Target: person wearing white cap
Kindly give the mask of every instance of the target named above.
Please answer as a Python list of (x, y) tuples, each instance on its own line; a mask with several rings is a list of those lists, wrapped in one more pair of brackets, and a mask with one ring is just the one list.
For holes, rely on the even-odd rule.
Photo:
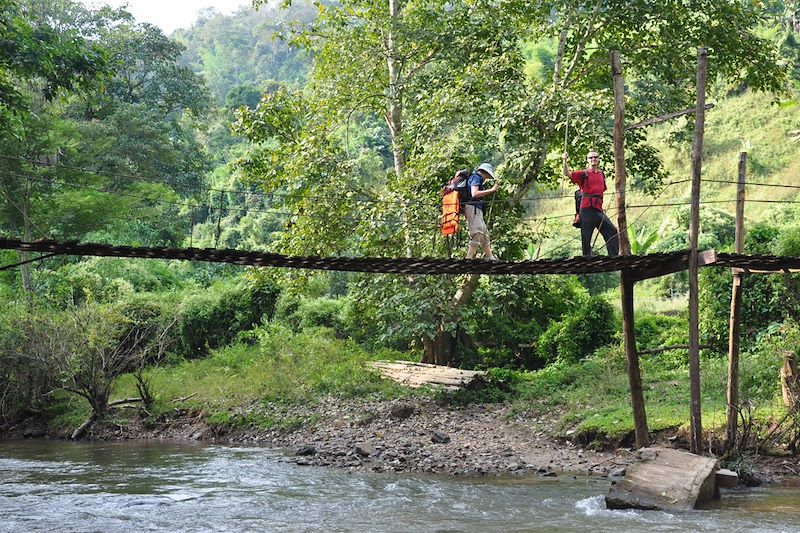
[(496, 259), (492, 252), (489, 234), (484, 219), (485, 202), (483, 198), (494, 193), (500, 188), (496, 180), (492, 188), (484, 189), (485, 182), (489, 179), (495, 179), (494, 171), (492, 165), (488, 163), (481, 163), (469, 178), (468, 182), (471, 198), (464, 206), (463, 210), (467, 220), (470, 240), (466, 256), (469, 259), (475, 258), (478, 247), (482, 247), (486, 259), (492, 260)]

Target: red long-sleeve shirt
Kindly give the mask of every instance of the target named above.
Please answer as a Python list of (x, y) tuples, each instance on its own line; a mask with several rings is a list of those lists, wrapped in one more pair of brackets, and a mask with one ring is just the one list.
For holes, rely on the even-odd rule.
[(581, 201), (580, 208), (593, 208), (602, 211), (603, 194), (606, 190), (606, 186), (604, 174), (600, 171), (594, 171), (590, 169), (573, 171), (570, 176), (571, 181), (579, 186), (583, 196)]

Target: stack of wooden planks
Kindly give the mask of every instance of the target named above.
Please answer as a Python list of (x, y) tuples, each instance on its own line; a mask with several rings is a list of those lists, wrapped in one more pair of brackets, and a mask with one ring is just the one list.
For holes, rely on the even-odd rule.
[(449, 389), (457, 389), (467, 385), (479, 376), (483, 376), (485, 372), (479, 371), (465, 370), (444, 366), (408, 361), (370, 361), (367, 365), (379, 372), (382, 377), (392, 380), (402, 385), (415, 388), (425, 385), (437, 386)]

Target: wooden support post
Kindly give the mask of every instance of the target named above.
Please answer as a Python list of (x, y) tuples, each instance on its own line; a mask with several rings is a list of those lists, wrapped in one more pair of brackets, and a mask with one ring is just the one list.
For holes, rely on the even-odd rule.
[(690, 410), (691, 433), (690, 440), (690, 451), (699, 455), (702, 451), (702, 430), (699, 352), (699, 308), (698, 263), (699, 205), (705, 113), (705, 101), (707, 66), (707, 49), (701, 46), (698, 50), (698, 59), (696, 89), (697, 93), (697, 106), (694, 137), (692, 163), (691, 210), (689, 233), (689, 351), (689, 369), (691, 405)]
[(618, 212), (618, 237), (619, 251), (621, 255), (631, 255), (631, 249), (627, 229), (627, 221), (625, 205), (626, 171), (624, 149), (624, 84), (622, 76), (622, 67), (618, 51), (612, 51), (610, 54), (614, 99), (613, 151), (615, 167), (615, 193)]
[[(740, 319), (742, 300), (741, 287), (743, 273), (739, 270), (733, 270), (733, 276), (729, 331), (728, 371), (726, 412), (727, 416), (726, 441), (725, 447), (726, 451), (731, 451), (735, 445), (737, 434), (739, 396), (738, 395), (739, 375)], [(735, 253), (744, 254), (744, 211), (747, 153), (742, 151), (739, 157), (736, 213), (735, 226)]]
[(636, 348), (636, 344), (634, 324), (634, 282), (627, 270), (622, 270), (621, 275), (621, 287), (624, 343), (627, 365), (627, 371), (631, 396), (631, 401), (634, 423), (636, 448), (646, 447), (649, 443), (649, 434), (648, 430), (638, 354)]
[(222, 191), (220, 191), (220, 201), (218, 211), (218, 217), (216, 229), (215, 238), (214, 248), (217, 248), (219, 239), (221, 234), (221, 221), (222, 213), (224, 205), (225, 193)]
[[(643, 448), (649, 444), (649, 439), (639, 362), (636, 345), (634, 321), (634, 280), (629, 271), (623, 270), (621, 274), (621, 292), (623, 323), (623, 332), (635, 432), (635, 440), (637, 448)], [(621, 255), (631, 255), (631, 249), (627, 231), (627, 223), (625, 203), (626, 173), (624, 146), (624, 86), (621, 63), (618, 51), (611, 51), (610, 58), (614, 97), (613, 151), (615, 167), (615, 188), (618, 213), (618, 235), (619, 251)]]

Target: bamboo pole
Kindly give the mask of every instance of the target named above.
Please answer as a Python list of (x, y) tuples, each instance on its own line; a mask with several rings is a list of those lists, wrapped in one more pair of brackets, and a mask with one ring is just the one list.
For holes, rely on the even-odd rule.
[(698, 59), (696, 89), (697, 93), (697, 106), (692, 160), (691, 211), (689, 235), (689, 369), (691, 406), (690, 411), (691, 432), (690, 441), (690, 452), (698, 454), (702, 452), (702, 434), (699, 347), (699, 299), (698, 276), (698, 253), (700, 179), (701, 177), (703, 141), (705, 118), (705, 101), (707, 66), (707, 49), (701, 46), (698, 50)]
[[(733, 273), (729, 333), (728, 368), (726, 403), (727, 426), (726, 431), (726, 452), (732, 450), (736, 442), (739, 398), (739, 361), (740, 339), (740, 318), (742, 302), (741, 288), (743, 275), (741, 271), (734, 269)], [(744, 254), (744, 212), (747, 152), (741, 152), (739, 156), (738, 169), (737, 197), (735, 227), (735, 253)]]
[[(629, 271), (623, 270), (621, 274), (621, 293), (624, 342), (635, 432), (635, 442), (638, 449), (649, 445), (649, 439), (639, 362), (636, 344), (634, 321), (634, 282)], [(627, 232), (627, 222), (625, 204), (626, 172), (624, 149), (624, 86), (619, 52), (613, 51), (610, 55), (614, 97), (613, 151), (615, 167), (615, 188), (618, 213), (618, 238), (620, 255), (631, 255), (631, 250)]]

